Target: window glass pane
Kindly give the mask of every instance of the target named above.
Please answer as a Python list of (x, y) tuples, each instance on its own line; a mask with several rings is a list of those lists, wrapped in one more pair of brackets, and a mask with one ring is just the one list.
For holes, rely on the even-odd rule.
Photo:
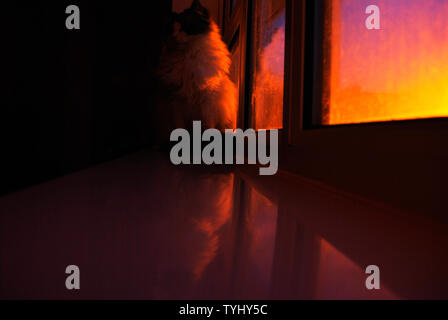
[(277, 0), (258, 0), (254, 2), (254, 32), (253, 37), (254, 43), (253, 62), (254, 60), (253, 71), (252, 104), (252, 118), (255, 125), (256, 129), (278, 129), (283, 127), (283, 100), (284, 78), (285, 31), (285, 2)]
[[(325, 18), (324, 57), (325, 84), (322, 111), (317, 122), (325, 125), (359, 123), (397, 120), (442, 117), (448, 116), (448, 0), (327, 0), (327, 10)], [(380, 10), (380, 29), (369, 30), (366, 25), (366, 19), (371, 15), (366, 13), (367, 6), (376, 4)]]

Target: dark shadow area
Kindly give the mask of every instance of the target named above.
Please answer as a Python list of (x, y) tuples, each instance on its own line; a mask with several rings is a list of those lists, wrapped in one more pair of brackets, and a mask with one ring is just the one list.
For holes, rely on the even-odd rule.
[(50, 5), (44, 2), (30, 2), (4, 5), (2, 18), (6, 23), (7, 29), (2, 40), (4, 89), (2, 97), (0, 116), (1, 138), (0, 195), (8, 193), (139, 150), (148, 143), (150, 130), (150, 111), (153, 92), (152, 74), (158, 58), (164, 33), (164, 23), (171, 10), (171, 0), (158, 1), (134, 2), (77, 1), (81, 14), (81, 30), (69, 30), (65, 28), (66, 7), (72, 3), (65, 1)]

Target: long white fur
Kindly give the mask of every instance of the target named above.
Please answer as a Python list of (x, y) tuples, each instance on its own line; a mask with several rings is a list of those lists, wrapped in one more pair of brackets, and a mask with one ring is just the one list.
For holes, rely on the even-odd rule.
[(222, 39), (219, 29), (212, 20), (210, 27), (210, 31), (204, 34), (196, 35), (189, 35), (182, 31), (179, 24), (175, 23), (173, 36), (164, 47), (158, 73), (159, 78), (168, 86), (175, 88), (173, 94), (179, 98), (172, 101), (171, 106), (166, 108), (167, 112), (173, 112), (173, 120), (176, 126), (187, 128), (191, 126), (190, 120), (200, 120), (205, 128), (216, 128), (222, 130), (236, 128), (237, 110), (237, 90), (234, 83), (230, 80), (229, 73), (231, 64), (230, 53)]

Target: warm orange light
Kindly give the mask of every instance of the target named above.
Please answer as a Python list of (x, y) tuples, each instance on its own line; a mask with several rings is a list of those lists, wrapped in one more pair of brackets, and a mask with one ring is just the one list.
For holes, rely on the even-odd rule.
[(255, 46), (254, 51), (256, 64), (254, 68), (254, 79), (252, 100), (253, 112), (253, 117), (256, 129), (279, 129), (283, 127), (283, 108), (284, 74), (285, 36), (285, 16), (284, 1), (264, 0), (256, 2), (256, 12), (254, 31)]
[(365, 26), (365, 21), (368, 16), (365, 11), (372, 1), (360, 0), (331, 0), (331, 11), (327, 14), (326, 49), (327, 59), (325, 67), (327, 73), (328, 85), (324, 94), (322, 124), (343, 124), (423, 118), (444, 117), (448, 116), (448, 0), (378, 0), (374, 2), (381, 10), (381, 30), (368, 30)]
[(272, 42), (266, 47), (260, 57), (260, 70), (257, 74), (256, 79), (256, 83), (254, 87), (253, 101), (255, 106), (256, 124), (256, 129), (277, 129), (282, 128), (283, 122), (283, 112), (284, 68), (284, 56), (285, 34), (284, 29), (278, 29), (272, 37)]

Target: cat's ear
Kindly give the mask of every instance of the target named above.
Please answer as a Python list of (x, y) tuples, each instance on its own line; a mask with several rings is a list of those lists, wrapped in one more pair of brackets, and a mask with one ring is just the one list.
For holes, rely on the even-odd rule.
[(208, 9), (203, 6), (200, 1), (201, 0), (193, 0), (190, 10), (200, 15), (202, 19), (207, 20), (209, 19), (209, 13)]
[(202, 3), (201, 5), (200, 0), (193, 0), (191, 7), (192, 8), (194, 9), (199, 8), (203, 8)]
[(200, 0), (193, 0), (192, 4), (190, 8), (194, 10), (195, 11), (207, 11), (207, 9), (201, 4)]

